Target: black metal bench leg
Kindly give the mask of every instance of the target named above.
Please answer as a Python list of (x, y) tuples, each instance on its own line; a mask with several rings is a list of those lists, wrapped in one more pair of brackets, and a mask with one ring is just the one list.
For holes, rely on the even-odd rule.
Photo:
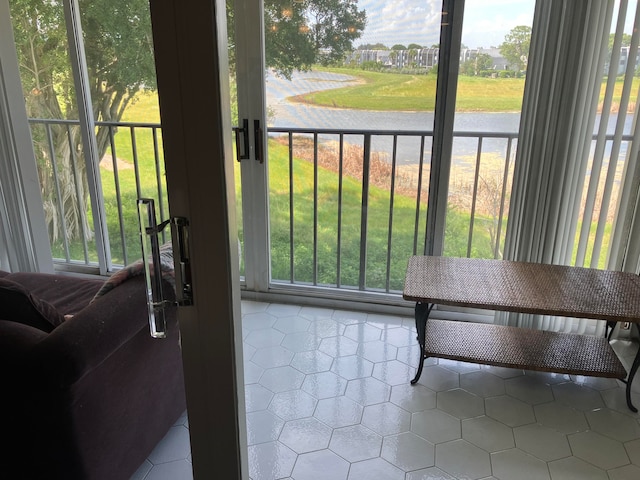
[(626, 381), (626, 399), (629, 409), (635, 413), (639, 410), (632, 404), (631, 397), (631, 388), (634, 377), (640, 365), (640, 347), (637, 353)]
[(417, 333), (417, 338), (420, 350), (420, 355), (418, 368), (415, 377), (410, 383), (413, 385), (417, 383), (421, 375), (423, 369), (425, 357), (425, 345), (426, 323), (434, 304), (430, 304), (418, 302), (415, 307), (415, 321)]

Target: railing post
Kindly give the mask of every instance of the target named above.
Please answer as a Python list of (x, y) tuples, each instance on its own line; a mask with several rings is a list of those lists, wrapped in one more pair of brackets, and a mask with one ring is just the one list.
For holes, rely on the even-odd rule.
[(371, 134), (367, 132), (364, 136), (363, 155), (362, 184), (361, 220), (360, 257), (359, 282), (359, 290), (365, 290), (366, 272), (367, 250), (367, 234), (368, 212), (369, 183), (370, 167), (371, 141)]

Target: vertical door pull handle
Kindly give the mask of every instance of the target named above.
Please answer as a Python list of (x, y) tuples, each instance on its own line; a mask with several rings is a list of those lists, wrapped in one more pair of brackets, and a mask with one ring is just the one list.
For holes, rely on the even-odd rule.
[[(164, 309), (165, 303), (162, 288), (162, 274), (158, 233), (165, 227), (168, 222), (164, 222), (159, 226), (156, 219), (154, 200), (149, 198), (138, 198), (138, 211), (142, 252), (147, 300), (149, 323), (151, 336), (155, 338), (166, 338), (167, 327)], [(149, 258), (153, 260), (150, 268)]]
[[(249, 123), (248, 119), (243, 119), (242, 123), (242, 127), (234, 127), (236, 148), (236, 158), (238, 162), (244, 159), (250, 159), (249, 148)], [(240, 136), (243, 135), (243, 141), (241, 147)]]
[(260, 120), (254, 120), (254, 131), (255, 159), (261, 163), (264, 163), (263, 146), (263, 130), (260, 125)]

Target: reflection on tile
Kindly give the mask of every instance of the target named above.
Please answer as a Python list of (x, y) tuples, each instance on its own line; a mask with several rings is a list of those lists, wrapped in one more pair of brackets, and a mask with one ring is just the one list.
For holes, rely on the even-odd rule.
[(249, 468), (249, 474), (253, 480), (267, 480), (283, 478), (290, 475), (297, 457), (296, 453), (280, 442), (275, 441), (257, 445), (253, 445), (248, 448)]
[(329, 446), (330, 449), (351, 463), (379, 457), (382, 440), (382, 437), (371, 430), (361, 425), (355, 425), (339, 428), (334, 430)]
[(381, 457), (401, 469), (408, 471), (416, 470), (432, 466), (434, 465), (435, 450), (434, 446), (422, 438), (410, 432), (407, 432), (396, 435), (384, 436)]
[(299, 454), (328, 448), (329, 443), (333, 429), (321, 422), (315, 418), (311, 417), (290, 421), (286, 423), (280, 435), (279, 440), (297, 453)]
[[(271, 479), (392, 480), (515, 479), (598, 479), (623, 480), (640, 478), (640, 414), (631, 412), (626, 404), (624, 384), (615, 380), (484, 366), (434, 358), (427, 359), (419, 384), (410, 385), (419, 357), (413, 318), (244, 301), (243, 309), (244, 390), (251, 480)], [(130, 480), (192, 480), (187, 414), (182, 415)], [(614, 341), (614, 349), (623, 352), (623, 363), (633, 359), (638, 342)], [(632, 400), (640, 405), (640, 380), (632, 386)]]
[(377, 404), (365, 407), (362, 419), (362, 424), (366, 426), (378, 434), (383, 436), (401, 433), (410, 429), (411, 417), (410, 413), (395, 405), (389, 402)]
[(297, 480), (346, 480), (347, 478), (350, 465), (348, 462), (329, 450), (324, 450), (307, 453), (299, 455), (292, 473), (292, 476)]
[(408, 411), (413, 413), (433, 408), (436, 406), (436, 392), (433, 391), (422, 385), (418, 384), (413, 385), (407, 384), (402, 385), (397, 385), (392, 387), (392, 391), (390, 399), (391, 402)]

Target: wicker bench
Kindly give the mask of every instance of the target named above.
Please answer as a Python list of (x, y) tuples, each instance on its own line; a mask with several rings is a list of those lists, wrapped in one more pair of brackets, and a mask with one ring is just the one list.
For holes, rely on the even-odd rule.
[[(435, 304), (477, 308), (501, 311), (605, 320), (611, 322), (640, 322), (640, 277), (633, 274), (584, 268), (510, 261), (443, 257), (414, 256), (409, 259), (403, 295), (404, 299), (416, 302), (415, 319), (421, 353), (417, 373), (411, 383), (415, 384), (421, 376), (425, 357), (435, 357), (514, 368), (571, 374), (625, 379), (627, 373), (605, 337), (541, 331), (508, 326), (427, 319)], [(629, 408), (636, 413), (630, 397), (631, 383), (640, 363), (639, 349), (627, 379), (626, 398)]]

